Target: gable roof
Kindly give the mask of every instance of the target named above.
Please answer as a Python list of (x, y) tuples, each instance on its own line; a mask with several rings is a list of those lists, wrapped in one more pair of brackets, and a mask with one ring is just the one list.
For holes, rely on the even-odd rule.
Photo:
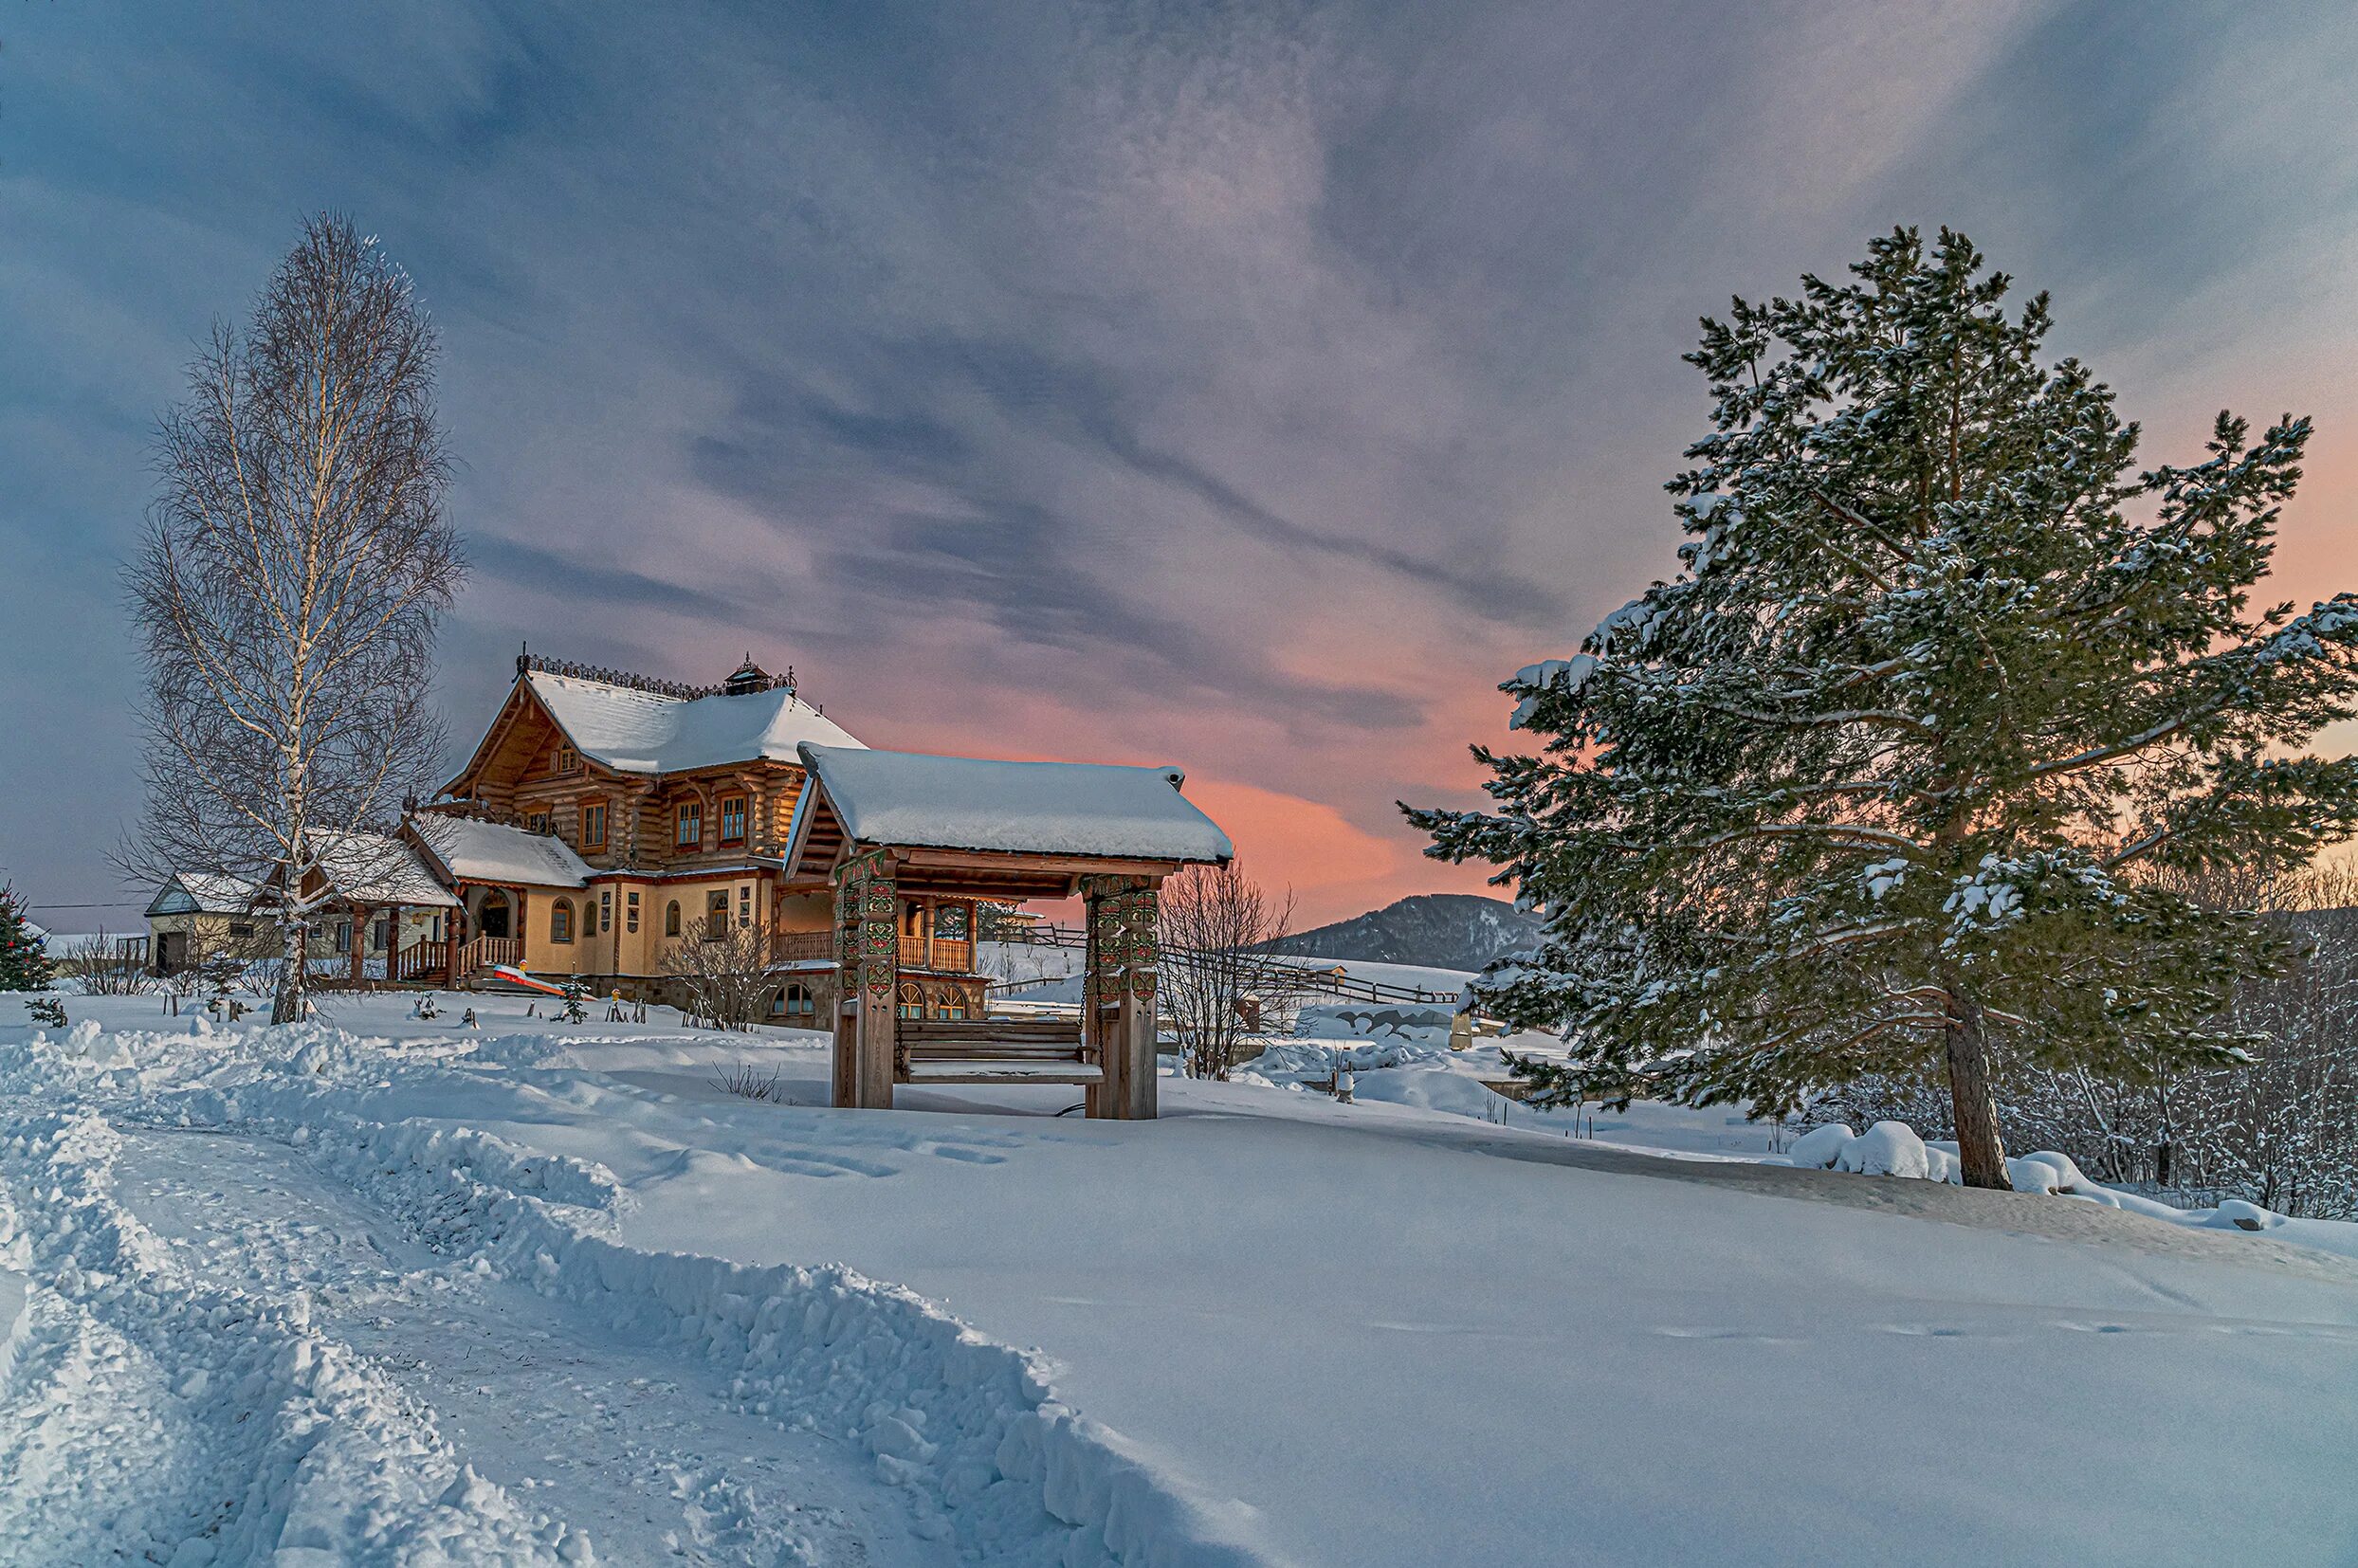
[[(1178, 768), (975, 759), (805, 743), (798, 754), (823, 790), (850, 840), (879, 845), (1189, 862), (1226, 862), (1234, 852), (1227, 834), (1179, 792), (1185, 776)], [(792, 864), (811, 812), (797, 809)]]
[(148, 917), (192, 914), (237, 914), (248, 911), (259, 889), (258, 884), (232, 874), (182, 871), (173, 873), (158, 889), (143, 914)]
[(530, 885), (581, 887), (587, 884), (592, 869), (569, 846), (552, 835), (536, 834), (523, 828), (443, 813), (418, 813), (410, 824), (425, 849), (451, 879)]
[(618, 772), (660, 774), (763, 759), (795, 761), (801, 742), (855, 750), (863, 744), (790, 690), (781, 687), (739, 695), (717, 694), (688, 699), (535, 669), (521, 678), (581, 756)]
[(420, 906), (457, 906), (461, 901), (443, 885), (413, 846), (405, 840), (377, 832), (356, 831), (320, 831), (311, 837), (321, 871), (342, 899), (354, 903)]

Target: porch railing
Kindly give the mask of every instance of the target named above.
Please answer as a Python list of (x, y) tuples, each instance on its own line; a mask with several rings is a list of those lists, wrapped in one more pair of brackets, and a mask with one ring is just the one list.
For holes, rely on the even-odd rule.
[(439, 974), (444, 970), (449, 955), (448, 940), (430, 938), (420, 939), (400, 951), (395, 957), (394, 978), (397, 982), (410, 982), (423, 975)]
[(455, 969), (457, 975), (464, 975), (493, 965), (520, 965), (522, 956), (522, 939), (479, 936), (461, 947)]

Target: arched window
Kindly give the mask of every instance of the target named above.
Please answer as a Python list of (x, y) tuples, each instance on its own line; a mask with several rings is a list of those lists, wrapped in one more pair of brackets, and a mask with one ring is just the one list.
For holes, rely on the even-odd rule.
[(792, 1020), (808, 1018), (814, 1014), (815, 1010), (813, 994), (808, 986), (800, 983), (786, 985), (773, 999), (771, 1011), (774, 1014)]
[(900, 987), (897, 1012), (898, 1017), (905, 1019), (917, 1019), (924, 1016), (924, 1001), (921, 989), (913, 983), (905, 983)]
[(574, 907), (571, 901), (561, 898), (553, 902), (551, 908), (550, 938), (553, 942), (569, 943), (573, 940), (574, 927)]
[(672, 901), (667, 903), (665, 918), (665, 935), (668, 937), (678, 937), (682, 931), (682, 914), (680, 903)]
[(933, 995), (932, 1017), (944, 1020), (961, 1020), (967, 1016), (966, 995), (960, 988), (945, 986), (935, 989)]

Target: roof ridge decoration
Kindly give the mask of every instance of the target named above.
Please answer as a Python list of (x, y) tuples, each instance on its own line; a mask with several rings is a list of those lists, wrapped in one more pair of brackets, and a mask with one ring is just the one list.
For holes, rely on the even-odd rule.
[(531, 672), (588, 681), (676, 701), (690, 702), (712, 696), (750, 694), (782, 689), (791, 697), (797, 697), (796, 677), (791, 665), (782, 677), (762, 674), (746, 660), (753, 672), (749, 678), (743, 670), (726, 682), (699, 685), (612, 668), (531, 654), (527, 647), (516, 659), (516, 674), (521, 678)]

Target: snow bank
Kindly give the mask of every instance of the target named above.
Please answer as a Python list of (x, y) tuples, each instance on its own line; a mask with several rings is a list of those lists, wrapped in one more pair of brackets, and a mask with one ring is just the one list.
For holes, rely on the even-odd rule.
[[(2227, 1200), (2215, 1209), (2184, 1209), (2103, 1185), (2087, 1176), (2069, 1156), (2053, 1150), (2006, 1158), (2010, 1185), (2016, 1192), (2075, 1198), (2195, 1228), (2276, 1233), (2280, 1239), (2350, 1256), (2358, 1256), (2358, 1222), (2292, 1218), (2241, 1200)], [(1906, 1122), (1876, 1121), (1864, 1136), (1840, 1123), (1824, 1124), (1802, 1135), (1773, 1163), (1961, 1184), (1962, 1169), (1954, 1141), (1924, 1141)]]
[[(837, 1266), (747, 1266), (701, 1255), (642, 1251), (611, 1239), (624, 1197), (612, 1173), (592, 1161), (531, 1152), (482, 1129), (369, 1118), (367, 1098), (393, 1079), (446, 1072), (430, 1055), (404, 1062), (397, 1047), (315, 1024), (219, 1037), (200, 1059), (186, 1050), (187, 1036), (122, 1030), (103, 1053), (72, 1053), (37, 1039), (48, 1067), (82, 1073), (153, 1121), (190, 1126), (233, 1127), (283, 1140), (407, 1221), (431, 1246), (578, 1306), (619, 1331), (677, 1346), (723, 1373), (745, 1406), (784, 1425), (818, 1430), (859, 1446), (886, 1483), (906, 1488), (922, 1531), (953, 1541), (963, 1556), (1019, 1564), (1124, 1563), (1145, 1568), (1238, 1568), (1273, 1559), (1253, 1545), (1252, 1510), (1194, 1492), (1114, 1433), (1057, 1398), (1042, 1360), (980, 1336), (918, 1295)], [(544, 1057), (552, 1042), (546, 1037), (483, 1040), (484, 1057)], [(155, 1070), (158, 1056), (177, 1057), (171, 1074)]]

